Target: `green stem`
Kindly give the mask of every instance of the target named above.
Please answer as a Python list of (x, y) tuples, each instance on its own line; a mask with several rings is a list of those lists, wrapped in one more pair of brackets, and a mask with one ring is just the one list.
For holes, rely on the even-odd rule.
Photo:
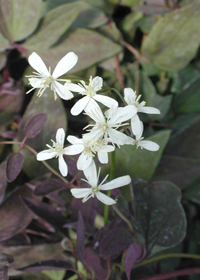
[(120, 98), (124, 104), (125, 106), (126, 104), (124, 100), (124, 99), (119, 91), (114, 88), (110, 88), (108, 89), (117, 93), (117, 94)]
[(112, 205), (113, 210), (118, 214), (121, 218), (122, 219), (125, 221), (129, 228), (131, 233), (133, 234), (134, 232), (133, 228), (130, 222), (121, 212), (116, 206), (117, 205)]
[[(114, 178), (115, 164), (115, 152), (114, 150), (111, 154), (111, 168), (110, 175), (109, 177), (110, 181)], [(108, 219), (109, 205), (105, 205), (104, 208), (104, 224), (105, 226), (108, 222)], [(111, 197), (112, 190), (108, 190), (107, 192), (107, 196)]]

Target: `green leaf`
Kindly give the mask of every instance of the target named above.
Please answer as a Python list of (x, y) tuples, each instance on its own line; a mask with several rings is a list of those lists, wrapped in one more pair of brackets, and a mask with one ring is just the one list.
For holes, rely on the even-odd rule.
[(8, 48), (9, 46), (9, 41), (5, 38), (1, 32), (0, 33), (0, 52), (1, 52)]
[(151, 61), (159, 67), (164, 70), (171, 71), (179, 70), (185, 67), (191, 60), (196, 54), (200, 43), (199, 28), (200, 6), (200, 1), (198, 0), (191, 4), (180, 9), (171, 12), (156, 22), (142, 46), (142, 55)]
[[(147, 139), (157, 143), (161, 148), (156, 152), (148, 151), (144, 149), (136, 149), (135, 146), (129, 145), (125, 145), (119, 149), (115, 150), (116, 155), (115, 162), (116, 162), (115, 173), (115, 178), (124, 175), (129, 175), (134, 178), (141, 178), (146, 180), (150, 180), (159, 162), (164, 149), (166, 145), (170, 135), (170, 131), (166, 130), (156, 134)], [(109, 159), (109, 164), (102, 168), (104, 173), (108, 174), (110, 171), (110, 166), (111, 162)]]
[[(26, 143), (32, 147), (38, 152), (47, 149), (45, 144), (52, 144), (51, 139), (55, 140), (55, 136), (58, 128), (63, 128), (66, 132), (67, 123), (67, 119), (62, 101), (59, 97), (55, 102), (53, 92), (49, 89), (47, 89), (41, 97), (37, 97), (37, 92), (35, 92), (23, 116), (20, 128), (19, 129), (18, 140), (23, 140), (24, 136), (23, 130), (24, 126), (29, 119), (39, 113), (47, 113), (47, 121), (45, 125), (39, 134), (35, 138), (31, 139), (27, 139)], [(34, 177), (43, 174), (48, 171), (44, 165), (36, 160), (36, 156), (25, 148), (21, 151), (25, 158), (25, 163), (24, 161), (23, 169), (29, 177)], [(56, 167), (58, 164), (57, 159), (52, 159)]]
[(42, 2), (41, 0), (0, 0), (0, 28), (4, 36), (12, 42), (19, 41), (29, 36), (37, 28), (38, 22), (40, 18)]
[(187, 187), (184, 193), (184, 198), (186, 198), (190, 200), (195, 203), (200, 204), (200, 177), (199, 177)]
[(0, 53), (0, 70), (5, 66), (6, 62), (6, 57), (5, 53)]
[(43, 18), (39, 27), (34, 35), (29, 38), (24, 45), (23, 45), (26, 49), (35, 51), (36, 49), (40, 48), (44, 49), (44, 50), (48, 48), (58, 41), (58, 40), (61, 36), (71, 25), (77, 17), (81, 9), (81, 3), (77, 2), (73, 3), (70, 3), (62, 5), (46, 13)]
[(74, 73), (80, 71), (89, 67), (120, 52), (122, 50), (121, 46), (115, 43), (105, 37), (94, 31), (83, 29), (76, 29), (68, 33), (67, 39), (65, 39), (59, 44), (52, 48), (47, 51), (40, 48), (34, 50), (42, 57), (42, 58), (46, 64), (51, 66), (52, 70), (56, 66), (59, 60), (68, 52), (73, 51), (77, 54), (79, 58), (78, 62), (74, 68), (69, 73)]
[(145, 240), (147, 254), (151, 255), (157, 252), (174, 246), (181, 242), (184, 238), (186, 233), (186, 219), (184, 211), (180, 202), (181, 196), (181, 192), (176, 186), (171, 183), (163, 181), (158, 182), (154, 182), (148, 185), (145, 181), (137, 181), (133, 186), (134, 197), (135, 213), (136, 221), (133, 221), (136, 231), (140, 233)]
[(65, 270), (61, 270), (55, 271), (57, 270), (53, 270), (49, 271), (43, 271), (42, 273), (49, 277), (51, 280), (62, 280), (64, 277), (66, 272)]

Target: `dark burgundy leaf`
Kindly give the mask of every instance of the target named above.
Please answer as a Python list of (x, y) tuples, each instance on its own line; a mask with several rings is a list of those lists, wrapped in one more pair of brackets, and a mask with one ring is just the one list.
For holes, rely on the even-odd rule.
[(0, 252), (0, 279), (3, 280), (8, 280), (9, 278), (7, 272), (8, 272), (8, 268), (13, 261), (14, 261), (12, 257), (12, 256), (5, 254), (1, 254)]
[(28, 120), (28, 121), (25, 125), (23, 131), (25, 135), (29, 138), (33, 138), (41, 131), (45, 124), (47, 120), (47, 115), (44, 113), (40, 113)]
[(5, 171), (5, 161), (1, 163), (0, 168), (0, 204), (2, 203), (4, 196), (4, 194), (7, 184), (6, 176)]
[(126, 250), (125, 254), (124, 261), (126, 273), (128, 280), (130, 280), (130, 276), (132, 267), (137, 261), (141, 256), (143, 252), (142, 248), (136, 243), (134, 243), (129, 246), (130, 247)]
[(67, 223), (67, 219), (58, 211), (53, 207), (45, 203), (37, 201), (38, 200), (27, 198), (23, 199), (23, 200), (27, 207), (38, 216), (43, 219), (47, 222), (52, 225), (63, 233), (63, 234), (68, 235), (68, 231), (66, 227), (65, 229), (63, 226), (64, 225)]
[(83, 264), (84, 262), (84, 240), (85, 228), (83, 219), (81, 213), (81, 212), (80, 210), (78, 216), (77, 233), (77, 252), (78, 258)]
[(34, 195), (39, 196), (44, 196), (61, 189), (66, 187), (66, 184), (60, 180), (58, 179), (48, 179), (44, 181), (34, 189)]
[(14, 131), (10, 130), (12, 131), (6, 131), (1, 134), (1, 136), (5, 138), (14, 139), (16, 137), (17, 137), (18, 132), (16, 131)]
[(6, 173), (7, 181), (10, 182), (14, 181), (20, 172), (22, 168), (24, 162), (24, 158), (22, 154), (20, 153), (12, 153), (8, 156), (6, 164)]
[(16, 269), (16, 270), (20, 270), (26, 272), (37, 272), (45, 270), (67, 270), (72, 268), (72, 264), (69, 262), (63, 260), (59, 260), (54, 259), (50, 260), (47, 260), (39, 262), (36, 263), (29, 266), (24, 267)]

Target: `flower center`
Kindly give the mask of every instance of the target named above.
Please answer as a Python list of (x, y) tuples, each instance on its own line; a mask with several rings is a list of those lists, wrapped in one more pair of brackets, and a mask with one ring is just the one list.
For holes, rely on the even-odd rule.
[(139, 101), (141, 97), (141, 95), (139, 95), (136, 99), (134, 104), (132, 105), (135, 105), (136, 108), (140, 107), (144, 107), (146, 103), (145, 101), (142, 101), (140, 104)]
[(96, 194), (99, 190), (98, 187), (92, 187), (92, 191), (91, 189), (92, 193), (92, 197), (94, 198)]
[(60, 156), (61, 155), (63, 155), (63, 147), (59, 145), (54, 141), (51, 139), (51, 140), (53, 144), (51, 148), (51, 146), (47, 144), (46, 146), (50, 149), (54, 151), (56, 151), (57, 155), (55, 156), (56, 158)]

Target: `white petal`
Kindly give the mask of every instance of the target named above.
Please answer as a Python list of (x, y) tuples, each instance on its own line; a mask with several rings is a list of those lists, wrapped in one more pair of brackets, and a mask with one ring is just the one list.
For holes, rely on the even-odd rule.
[(72, 135), (69, 135), (67, 138), (68, 142), (70, 142), (72, 144), (83, 144), (83, 140), (76, 137)]
[(88, 140), (86, 141), (96, 140), (100, 138), (104, 135), (104, 131), (100, 128), (96, 127), (94, 127), (90, 132), (83, 135), (83, 139)]
[(156, 108), (152, 107), (145, 107), (147, 106), (138, 108), (138, 112), (146, 113), (151, 114), (160, 114), (160, 110)]
[(137, 114), (135, 116), (131, 118), (131, 128), (134, 135), (139, 135), (141, 132), (141, 125), (140, 120)]
[(99, 161), (103, 164), (107, 164), (108, 162), (108, 153), (106, 152), (99, 151), (98, 153), (98, 157)]
[(124, 186), (128, 184), (130, 184), (131, 180), (130, 176), (129, 175), (125, 175), (125, 176), (120, 177), (113, 180), (109, 182), (104, 184), (101, 186), (99, 186), (99, 190), (109, 190), (118, 188)]
[(135, 103), (135, 101), (136, 93), (130, 88), (125, 88), (124, 91), (124, 98), (126, 102), (126, 103), (130, 105)]
[(79, 156), (77, 163), (77, 169), (79, 170), (83, 170), (87, 169), (90, 165), (92, 161), (92, 158), (89, 154), (83, 153)]
[(128, 135), (126, 135), (121, 132), (111, 128), (109, 128), (108, 131), (111, 141), (111, 142), (115, 143), (119, 145), (123, 145), (126, 144), (127, 140), (128, 142), (127, 136)]
[(57, 91), (56, 92), (60, 97), (61, 98), (65, 100), (68, 100), (73, 98), (73, 94), (63, 85), (56, 81), (55, 80), (52, 84), (53, 90)]
[(71, 114), (75, 116), (79, 115), (85, 108), (90, 100), (91, 99), (87, 96), (86, 96), (82, 98), (75, 103), (71, 110)]
[(116, 201), (104, 194), (100, 192), (97, 192), (96, 195), (97, 199), (101, 201), (103, 203), (107, 205), (111, 205), (116, 204)]
[(84, 174), (87, 179), (92, 187), (97, 187), (98, 181), (96, 166), (94, 162), (94, 161), (93, 159), (89, 167), (84, 170), (83, 171)]
[(52, 75), (55, 78), (57, 78), (61, 76), (67, 72), (72, 68), (74, 67), (78, 60), (78, 56), (73, 52), (70, 52), (64, 56), (58, 63)]
[(29, 78), (29, 82), (33, 88), (41, 88), (42, 79), (38, 78)]
[(74, 197), (78, 198), (82, 198), (90, 194), (91, 190), (90, 192), (90, 188), (74, 188), (69, 190), (71, 191), (71, 192)]
[(158, 151), (159, 149), (159, 145), (157, 143), (147, 140), (143, 140), (145, 141), (140, 141), (140, 146), (147, 150), (152, 151)]
[(84, 145), (82, 144), (76, 144), (69, 146), (65, 148), (64, 147), (64, 151), (63, 149), (65, 155), (76, 155), (80, 153), (84, 150)]
[(96, 102), (95, 100), (91, 99), (85, 111), (86, 111), (86, 115), (87, 114), (96, 122), (100, 124), (105, 124), (106, 122), (105, 118), (99, 106)]
[(93, 88), (97, 88), (101, 89), (103, 84), (103, 79), (101, 77), (97, 76), (93, 78), (92, 81), (92, 86)]
[(139, 133), (135, 135), (136, 139), (136, 140), (140, 140), (142, 136), (144, 128), (142, 121), (140, 121), (140, 133)]
[(38, 161), (42, 161), (54, 158), (57, 154), (57, 152), (55, 151), (53, 151), (49, 149), (47, 150), (42, 151), (37, 154), (37, 159)]
[(97, 101), (101, 103), (107, 107), (110, 108), (114, 108), (118, 107), (118, 102), (112, 98), (110, 98), (110, 97), (97, 94), (94, 96), (92, 97)]
[(105, 145), (99, 150), (102, 152), (111, 152), (115, 150), (115, 146), (111, 145)]
[(48, 71), (46, 66), (41, 58), (37, 53), (33, 52), (28, 58), (28, 61), (31, 66), (39, 73), (44, 76), (50, 76), (50, 75), (49, 71)]
[(68, 170), (67, 164), (66, 163), (62, 155), (58, 157), (59, 169), (63, 177), (64, 175), (64, 177), (67, 176)]
[(80, 86), (76, 84), (72, 83), (65, 83), (64, 86), (67, 87), (68, 90), (75, 92), (81, 93), (82, 94), (85, 90)]
[(127, 140), (125, 144), (128, 145), (133, 145), (135, 141), (136, 140), (131, 137), (127, 136)]
[(122, 108), (117, 108), (115, 113), (112, 118), (108, 121), (109, 124), (113, 124), (114, 125), (120, 123), (121, 123), (130, 119), (137, 113), (137, 110), (135, 106), (133, 105), (128, 105)]
[(63, 147), (65, 139), (65, 132), (63, 128), (59, 128), (57, 131), (56, 136), (56, 143), (61, 147)]

